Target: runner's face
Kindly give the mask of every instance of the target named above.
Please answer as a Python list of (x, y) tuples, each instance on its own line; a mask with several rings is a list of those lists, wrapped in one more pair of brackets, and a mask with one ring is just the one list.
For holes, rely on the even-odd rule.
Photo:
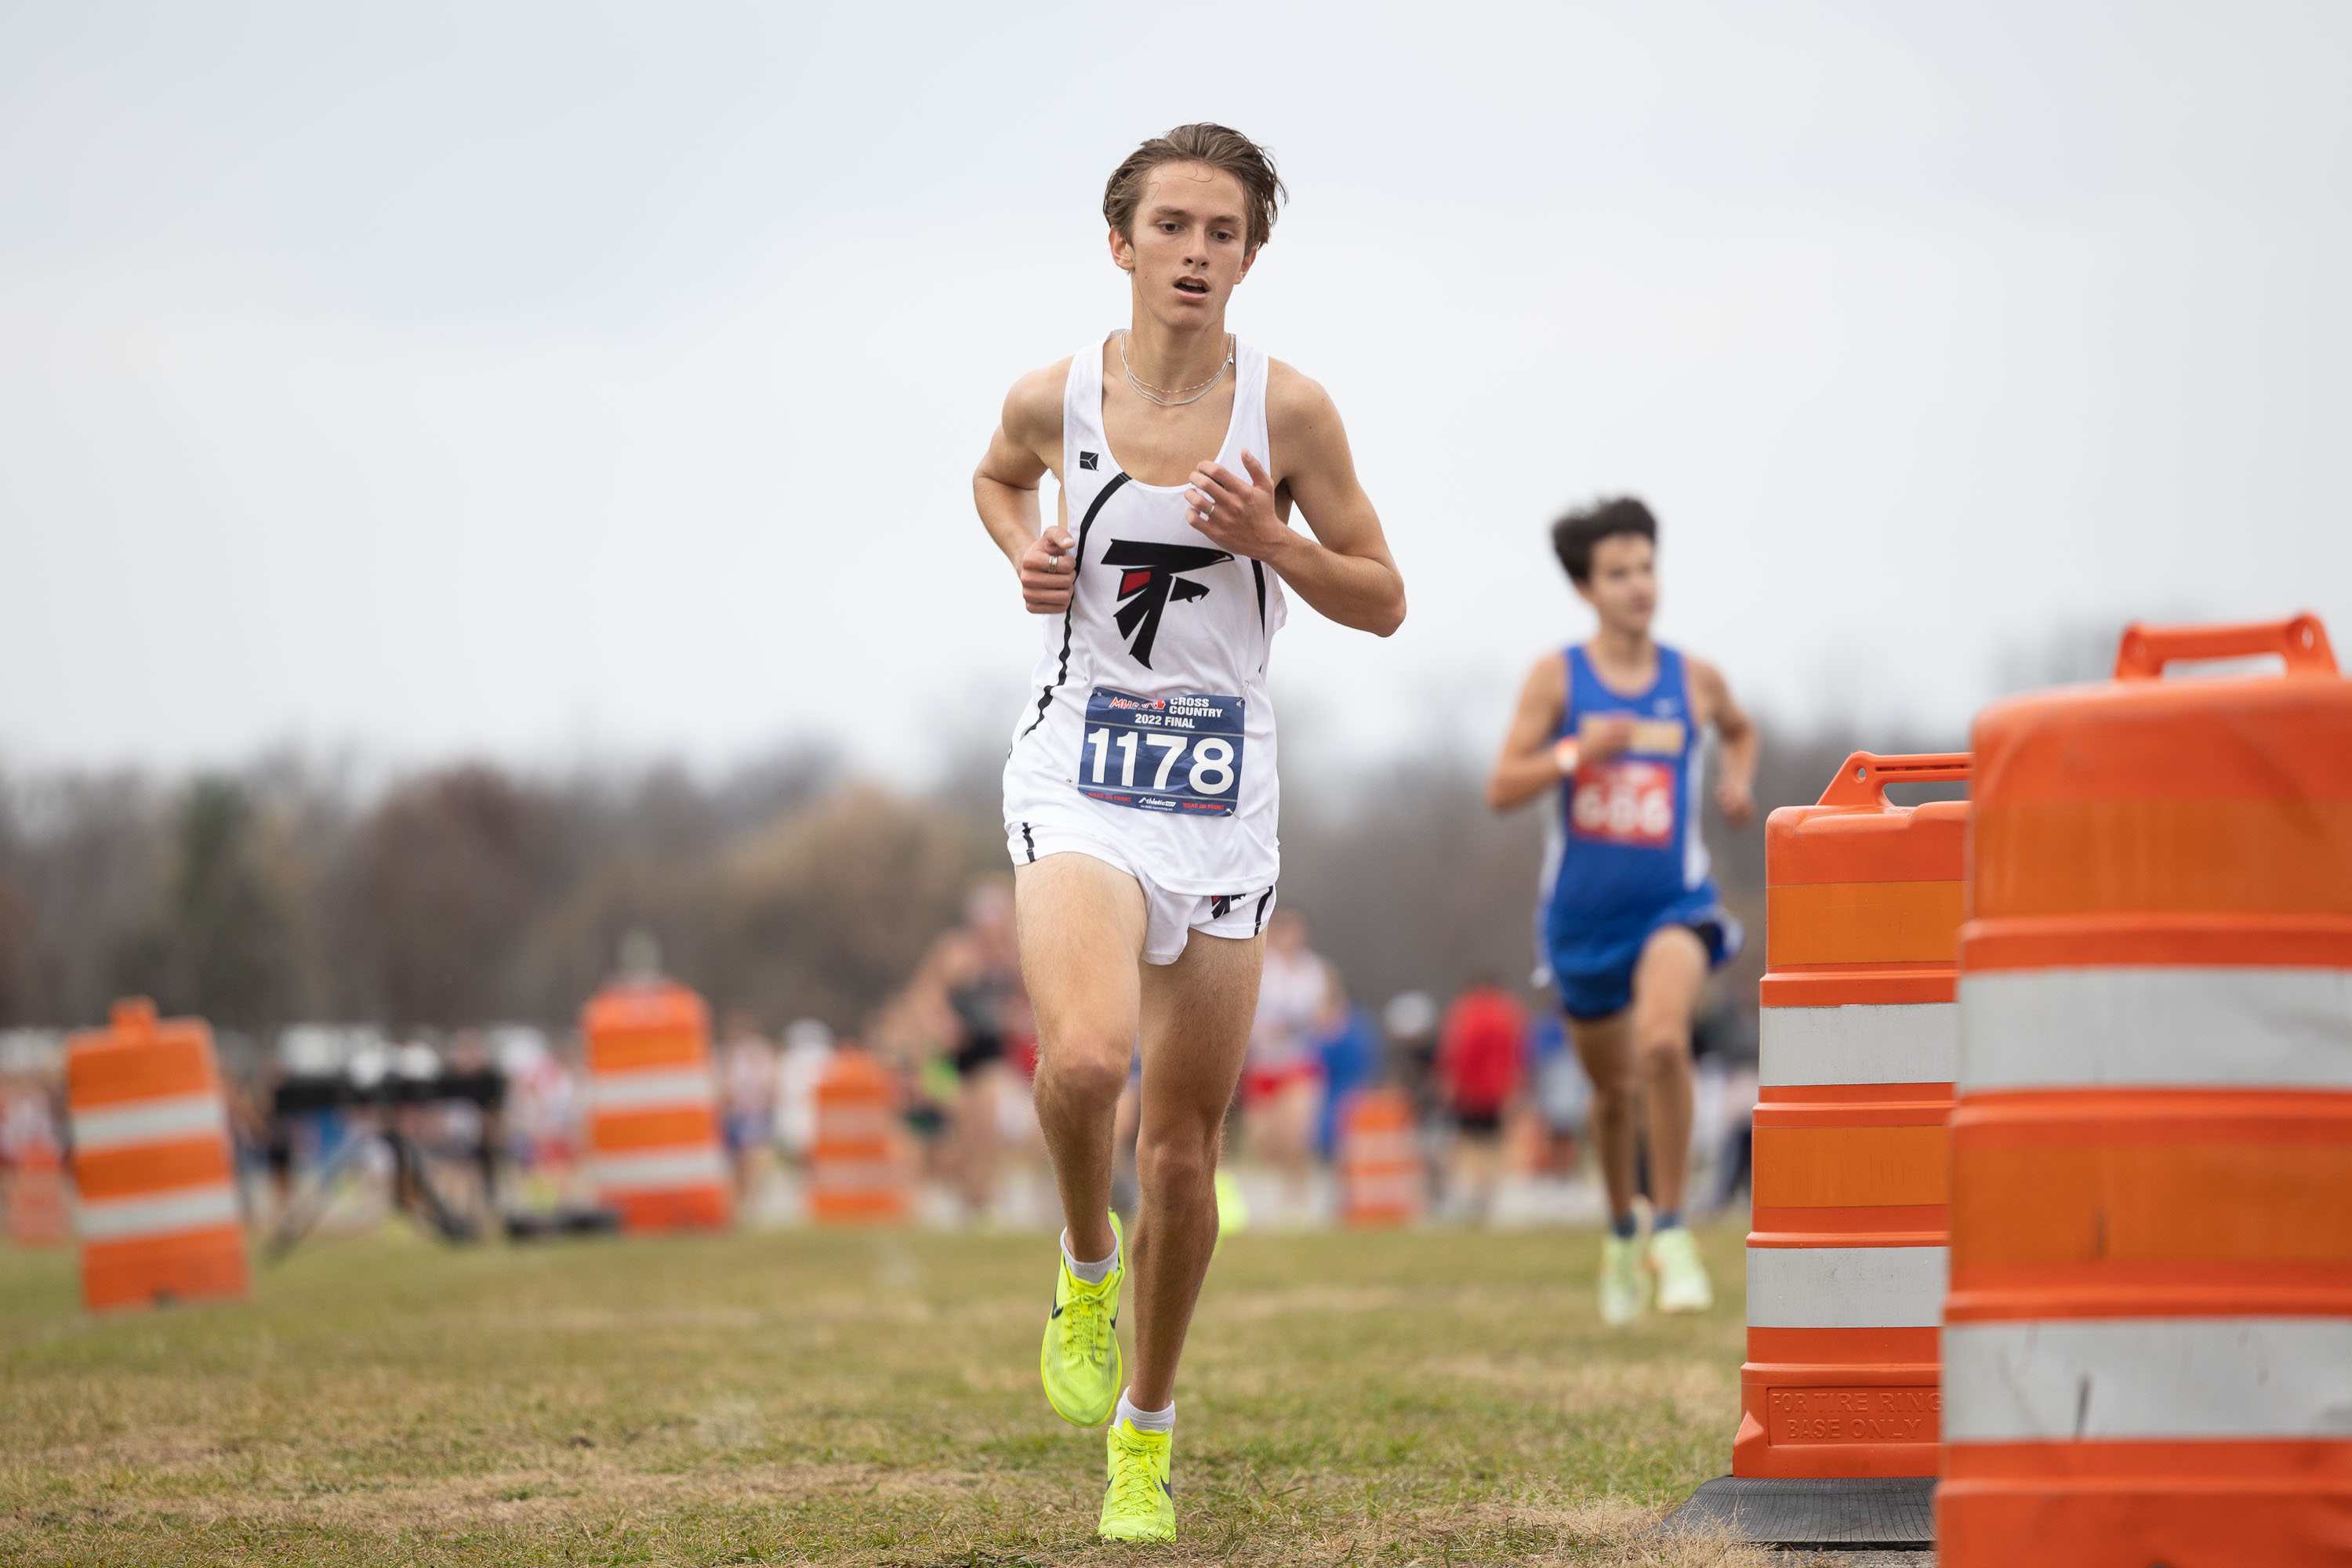
[(1654, 542), (1637, 534), (1613, 534), (1599, 540), (1593, 548), (1588, 582), (1576, 585), (1580, 595), (1594, 607), (1603, 625), (1612, 630), (1638, 636), (1647, 635), (1657, 602)]
[(1150, 174), (1132, 226), (1132, 237), (1112, 230), (1109, 238), (1114, 262), (1131, 274), (1136, 298), (1156, 319), (1177, 330), (1200, 330), (1220, 322), (1232, 289), (1248, 271), (1255, 256), (1245, 248), (1247, 199), (1238, 179), (1197, 163), (1161, 165)]

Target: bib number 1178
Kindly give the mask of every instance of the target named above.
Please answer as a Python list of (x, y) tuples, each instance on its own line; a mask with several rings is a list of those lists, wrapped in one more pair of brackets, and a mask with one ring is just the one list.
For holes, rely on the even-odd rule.
[(1138, 809), (1200, 816), (1232, 816), (1238, 800), (1244, 758), (1244, 700), (1238, 697), (1185, 694), (1149, 698), (1097, 688), (1090, 693), (1076, 783), (1082, 793), (1103, 803)]

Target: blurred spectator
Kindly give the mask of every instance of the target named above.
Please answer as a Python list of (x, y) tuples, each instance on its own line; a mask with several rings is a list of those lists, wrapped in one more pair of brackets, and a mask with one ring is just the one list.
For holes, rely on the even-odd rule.
[(1434, 1084), (1433, 1070), (1440, 1016), (1436, 1003), (1424, 992), (1414, 990), (1395, 994), (1383, 1009), (1382, 1021), (1388, 1042), (1390, 1070), (1399, 1087), (1404, 1089), (1425, 1116), (1437, 1110), (1442, 1101)]
[(797, 1163), (805, 1163), (815, 1142), (817, 1124), (817, 1091), (835, 1049), (833, 1031), (820, 1020), (803, 1018), (787, 1026), (775, 1074), (776, 1135), (788, 1158)]
[(1312, 1156), (1318, 1113), (1323, 1100), (1322, 1064), (1315, 1047), (1315, 1027), (1330, 1005), (1334, 979), (1326, 962), (1308, 949), (1309, 926), (1303, 913), (1291, 907), (1278, 907), (1268, 923), (1262, 976), (1241, 1086), (1244, 1142), (1251, 1157), (1273, 1165), (1283, 1173), (1287, 1201), (1303, 1208), (1310, 1193)]
[(1759, 1045), (1756, 1019), (1731, 1005), (1721, 1001), (1703, 1013), (1694, 1026), (1694, 1052), (1698, 1060), (1709, 1113), (1700, 1124), (1717, 1128), (1712, 1173), (1697, 1206), (1702, 1216), (1717, 1214), (1729, 1205), (1738, 1192), (1752, 1183), (1752, 1116), (1759, 1094)]
[(1339, 1120), (1349, 1095), (1375, 1082), (1380, 1068), (1381, 1041), (1379, 1027), (1369, 1010), (1352, 1005), (1334, 969), (1326, 1011), (1317, 1025), (1316, 1049), (1322, 1067), (1324, 1094), (1318, 1122), (1316, 1147), (1327, 1162), (1336, 1156)]
[(1479, 974), (1454, 1000), (1443, 1021), (1434, 1067), (1453, 1130), (1447, 1194), (1454, 1205), (1481, 1224), (1488, 1215), (1501, 1161), (1503, 1113), (1520, 1088), (1527, 1021), (1520, 1002), (1487, 974)]
[(1570, 1048), (1563, 1017), (1553, 1008), (1541, 1008), (1533, 1016), (1528, 1033), (1528, 1053), (1532, 1060), (1535, 1101), (1546, 1139), (1538, 1163), (1539, 1173), (1568, 1178), (1577, 1172), (1580, 1155), (1580, 1141), (1584, 1131), (1591, 1098), (1591, 1085), (1575, 1051)]
[(507, 1102), (503, 1119), (510, 1157), (522, 1172), (520, 1206), (530, 1211), (551, 1214), (570, 1203), (576, 1165), (582, 1107), (578, 1076), (549, 1048), (545, 1037), (537, 1028), (513, 1028), (502, 1032), (496, 1047), (498, 1063), (507, 1080)]
[(1008, 1093), (1026, 1093), (1025, 1074), (1018, 1083), (1012, 1079), (1015, 1054), (1024, 1068), (1034, 1066), (1034, 1044), (1014, 940), (1013, 896), (1009, 883), (992, 879), (973, 888), (966, 899), (965, 925), (942, 936), (924, 963), (924, 974), (942, 997), (954, 1021), (953, 1054), (959, 1090), (950, 1114), (947, 1162), (969, 1218), (992, 1217), (1006, 1129), (1024, 1125), (1015, 1108), (1003, 1103)]
[(728, 1015), (719, 1056), (719, 1070), (726, 1143), (733, 1167), (738, 1198), (751, 1200), (772, 1163), (778, 1095), (778, 1059), (775, 1047), (762, 1035), (756, 1017), (739, 1009)]

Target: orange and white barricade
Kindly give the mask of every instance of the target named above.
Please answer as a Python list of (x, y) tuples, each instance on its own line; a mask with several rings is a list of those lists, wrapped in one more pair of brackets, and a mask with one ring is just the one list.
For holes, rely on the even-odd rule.
[[(2008, 700), (1979, 716), (1969, 917), (1960, 940), (1960, 1096), (1952, 1126), (1952, 1269), (1944, 1330), (1946, 1463), (1937, 1501), (1939, 1560), (1949, 1568), (2215, 1568), (2352, 1563), (2352, 698), (2316, 619), (2252, 626), (2126, 631), (2113, 682)], [(2167, 662), (2269, 654), (2284, 658), (2285, 676), (2158, 680)]]
[[(40, 1124), (10, 1140), (5, 1177), (6, 1235), (11, 1243), (25, 1247), (52, 1247), (70, 1244), (73, 1238), (62, 1151), (49, 1127), (45, 1109), (40, 1116)], [(7, 1109), (0, 1103), (0, 1115)]]
[(1752, 1230), (1748, 1242), (1748, 1345), (1732, 1468), (1738, 1477), (1797, 1479), (1934, 1476), (1939, 1460), (1937, 1328), (1947, 1274), (1947, 1131), (1956, 1071), (1955, 951), (1961, 913), (1968, 802), (1890, 805), (1888, 784), (1968, 779), (1967, 755), (1885, 756), (1854, 752), (1814, 805), (1777, 809), (1767, 821), (1767, 970), (1759, 993), (1759, 1099), (1754, 1112)]
[(67, 1073), (84, 1300), (92, 1310), (244, 1297), (249, 1292), (247, 1257), (237, 1197), (226, 1106), (209, 1028), (200, 1018), (157, 1019), (152, 1003), (139, 999), (116, 1004), (110, 1028), (75, 1034), (67, 1042)]
[(1415, 1222), (1425, 1207), (1427, 1178), (1419, 1146), (1412, 1101), (1402, 1089), (1380, 1087), (1352, 1094), (1342, 1112), (1339, 1155), (1342, 1224), (1352, 1226), (1404, 1226)]
[(583, 1030), (588, 1071), (587, 1141), (592, 1179), (598, 1205), (619, 1214), (624, 1230), (638, 1232), (723, 1228), (732, 1218), (732, 1189), (721, 1145), (708, 1006), (698, 995), (674, 982), (656, 980), (615, 982), (595, 994), (583, 1011)]
[(811, 1214), (817, 1223), (831, 1225), (888, 1224), (903, 1220), (909, 1211), (907, 1173), (901, 1156), (895, 1109), (896, 1095), (887, 1074), (866, 1051), (846, 1041), (835, 1048), (815, 1089), (814, 1141), (810, 1149)]

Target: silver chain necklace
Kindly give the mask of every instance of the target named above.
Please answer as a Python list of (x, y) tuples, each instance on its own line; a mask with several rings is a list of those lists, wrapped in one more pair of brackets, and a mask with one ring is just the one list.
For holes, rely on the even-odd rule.
[(1131, 333), (1123, 331), (1118, 342), (1123, 372), (1129, 385), (1147, 401), (1160, 406), (1182, 406), (1200, 400), (1220, 382), (1234, 362), (1237, 340), (1228, 333), (1226, 356), (1217, 371), (1212, 377), (1194, 387), (1163, 391), (1141, 382), (1133, 373), (1126, 353), (1126, 341)]

